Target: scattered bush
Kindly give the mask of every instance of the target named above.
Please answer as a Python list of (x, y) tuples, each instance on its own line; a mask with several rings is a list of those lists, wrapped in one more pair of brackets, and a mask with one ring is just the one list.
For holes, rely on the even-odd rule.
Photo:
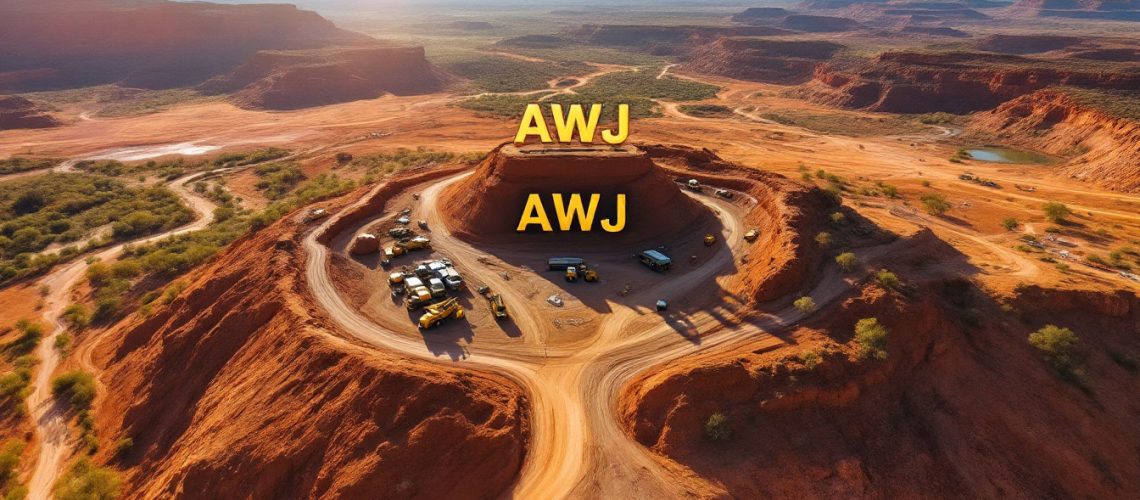
[(835, 260), (843, 272), (850, 272), (854, 270), (858, 264), (858, 258), (853, 252), (844, 252), (836, 257)]
[(94, 400), (96, 393), (96, 387), (94, 377), (89, 373), (76, 370), (63, 373), (52, 379), (52, 394), (58, 399), (65, 399), (72, 409), (82, 412), (86, 411)]
[(834, 212), (828, 217), (833, 225), (839, 225), (845, 222), (846, 218), (844, 214), (840, 212)]
[(804, 314), (808, 314), (815, 311), (817, 309), (817, 305), (813, 299), (809, 296), (804, 296), (794, 301), (793, 306), (800, 312)]
[(832, 235), (827, 232), (820, 232), (815, 237), (815, 242), (825, 249), (831, 246), (833, 242)]
[(1072, 214), (1071, 210), (1064, 204), (1057, 202), (1050, 202), (1043, 205), (1043, 211), (1047, 220), (1055, 224), (1060, 224), (1064, 222), (1068, 216)]
[(928, 213), (932, 215), (939, 216), (943, 215), (951, 208), (944, 195), (937, 193), (929, 193), (921, 197), (921, 201)]
[(1053, 325), (1047, 325), (1030, 334), (1028, 340), (1031, 345), (1041, 351), (1050, 365), (1060, 372), (1065, 373), (1071, 373), (1077, 365), (1077, 350), (1080, 338), (1071, 330)]
[(814, 351), (810, 351), (805, 353), (804, 353), (799, 356), (800, 361), (806, 369), (810, 370), (814, 370), (818, 366), (821, 361), (820, 356)]
[(7, 490), (10, 494), (13, 488), (13, 484), (18, 477), (20, 460), (26, 446), (25, 441), (18, 439), (9, 439), (0, 446), (0, 491)]
[(1012, 217), (1004, 218), (1001, 223), (1002, 227), (1008, 231), (1012, 231), (1018, 227), (1019, 223), (1017, 219)]
[(716, 412), (709, 416), (705, 423), (704, 430), (705, 436), (710, 440), (716, 442), (725, 441), (732, 437), (732, 431), (727, 418), (722, 412)]
[(113, 500), (119, 496), (122, 482), (115, 471), (109, 468), (99, 467), (94, 464), (86, 457), (80, 457), (67, 468), (66, 472), (57, 480), (52, 492), (55, 499), (60, 500)]
[(901, 282), (895, 273), (891, 272), (886, 269), (881, 269), (876, 275), (876, 282), (882, 287), (889, 290), (897, 290), (901, 288)]
[(869, 360), (882, 360), (888, 357), (886, 349), (887, 339), (890, 332), (874, 317), (861, 319), (855, 324), (855, 339), (858, 345), (858, 354), (860, 359)]

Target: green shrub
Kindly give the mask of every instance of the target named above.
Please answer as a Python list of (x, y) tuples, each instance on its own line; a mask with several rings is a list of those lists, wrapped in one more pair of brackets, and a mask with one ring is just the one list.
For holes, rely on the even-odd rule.
[(61, 315), (65, 323), (69, 325), (72, 330), (81, 331), (87, 328), (90, 322), (90, 314), (87, 309), (83, 304), (76, 303), (68, 306), (64, 309)]
[(121, 489), (122, 481), (113, 469), (96, 466), (86, 457), (80, 457), (71, 464), (65, 472), (57, 481), (52, 490), (54, 498), (58, 500), (112, 500), (118, 497)]
[(1053, 325), (1047, 325), (1030, 334), (1028, 338), (1029, 343), (1043, 353), (1047, 361), (1057, 370), (1064, 373), (1072, 372), (1077, 363), (1077, 350), (1080, 340), (1078, 336), (1071, 330)]
[(7, 490), (11, 491), (12, 483), (18, 478), (19, 466), (26, 444), (23, 440), (17, 439), (7, 439), (0, 448), (0, 491)]
[(865, 318), (859, 320), (855, 326), (855, 339), (858, 345), (858, 354), (860, 359), (869, 360), (882, 360), (887, 358), (888, 354), (886, 350), (887, 340), (889, 333), (887, 329), (875, 318)]
[(732, 434), (732, 430), (727, 418), (723, 413), (717, 412), (709, 416), (704, 426), (704, 432), (707, 439), (716, 442), (725, 441), (731, 438)]
[(901, 282), (895, 273), (891, 272), (886, 269), (880, 269), (876, 275), (876, 282), (882, 287), (889, 290), (897, 290), (901, 288)]
[(806, 369), (810, 370), (814, 370), (818, 366), (821, 361), (820, 356), (814, 351), (810, 351), (800, 355), (799, 359)]
[(1047, 220), (1055, 224), (1063, 223), (1072, 212), (1066, 205), (1058, 202), (1050, 202), (1043, 205), (1043, 211)]
[(63, 373), (53, 378), (51, 383), (52, 394), (58, 399), (65, 400), (71, 408), (82, 412), (88, 410), (96, 395), (96, 384), (92, 374), (76, 370)]
[(843, 272), (850, 272), (854, 270), (858, 264), (858, 258), (853, 252), (845, 252), (836, 256), (835, 260)]
[(939, 216), (943, 215), (951, 208), (944, 195), (937, 193), (930, 193), (922, 196), (921, 201), (928, 213), (932, 215)]
[(794, 301), (793, 306), (800, 312), (804, 314), (808, 314), (815, 311), (817, 308), (817, 306), (813, 299), (809, 296), (804, 296)]
[(815, 237), (815, 242), (825, 249), (831, 246), (833, 242), (832, 235), (827, 232), (820, 232)]
[(1011, 231), (1015, 229), (1020, 225), (1017, 219), (1012, 217), (1004, 218), (1001, 223), (1003, 228), (1004, 228), (1008, 231)]

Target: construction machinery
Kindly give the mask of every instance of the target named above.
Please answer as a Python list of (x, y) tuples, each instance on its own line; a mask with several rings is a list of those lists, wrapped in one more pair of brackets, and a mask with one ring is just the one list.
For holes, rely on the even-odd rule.
[(704, 235), (703, 242), (704, 246), (708, 247), (714, 245), (716, 241), (715, 235), (711, 233)]
[(759, 229), (754, 228), (745, 233), (743, 238), (748, 242), (755, 242), (758, 237), (760, 233)]
[(484, 295), (487, 300), (493, 315), (496, 320), (503, 320), (509, 317), (508, 313), (501, 295), (496, 293), (488, 293)]
[(564, 270), (570, 267), (577, 267), (584, 264), (584, 259), (573, 257), (553, 257), (548, 260), (548, 266), (549, 270), (556, 271)]
[(700, 192), (702, 189), (700, 182), (696, 179), (689, 179), (686, 185), (691, 190), (695, 192)]
[(399, 241), (389, 246), (384, 248), (384, 256), (389, 259), (403, 255), (413, 250), (426, 249), (431, 249), (429, 238), (418, 236), (406, 241)]
[(420, 286), (413, 288), (407, 288), (407, 296), (405, 300), (405, 307), (409, 310), (415, 310), (423, 307), (431, 303), (433, 298), (429, 289), (425, 286)]
[(566, 268), (564, 276), (567, 282), (576, 282), (578, 279), (578, 271), (577, 267), (571, 266)]
[(589, 268), (584, 264), (579, 267), (579, 274), (585, 282), (596, 282), (599, 280), (599, 276), (596, 270)]
[(453, 297), (437, 303), (432, 304), (427, 307), (426, 311), (420, 318), (418, 323), (419, 329), (429, 329), (437, 326), (444, 321), (451, 318), (463, 319), (465, 312), (463, 308), (459, 303), (458, 299)]

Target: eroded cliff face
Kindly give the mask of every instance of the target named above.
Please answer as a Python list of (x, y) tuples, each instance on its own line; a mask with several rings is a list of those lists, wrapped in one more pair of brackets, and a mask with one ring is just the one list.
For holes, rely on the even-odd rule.
[(109, 332), (96, 351), (95, 362), (105, 369), (99, 377), (108, 390), (97, 402), (97, 434), (110, 442), (128, 436), (135, 442), (126, 456), (117, 459), (104, 450), (98, 458), (124, 467), (128, 497), (221, 498), (239, 493), (252, 498), (309, 497), (398, 498), (409, 497), (490, 498), (504, 493), (513, 483), (523, 461), (527, 431), (527, 404), (519, 388), (506, 380), (398, 357), (345, 339), (313, 303), (303, 279), (300, 224), (286, 220), (238, 243), (188, 280), (188, 286), (169, 305), (158, 306), (150, 317), (129, 319)]
[(1081, 102), (1063, 90), (1044, 90), (1010, 101), (989, 112), (978, 115), (974, 122), (976, 127), (998, 135), (1002, 140), (1068, 158), (1068, 162), (1060, 167), (1060, 172), (1071, 177), (1096, 183), (1111, 189), (1129, 192), (1140, 192), (1140, 122), (1119, 117)]
[(46, 128), (57, 127), (61, 123), (44, 108), (24, 98), (17, 96), (0, 96), (0, 130)]
[(283, 51), (261, 52), (230, 73), (213, 78), (198, 87), (205, 92), (213, 94), (233, 93), (236, 104), (248, 108), (286, 110), (373, 98), (389, 93), (401, 95), (410, 94), (425, 94), (441, 90), (447, 80), (447, 76), (427, 62), (423, 47), (377, 45), (365, 47), (344, 47), (305, 51)]
[[(620, 402), (627, 432), (665, 459), (723, 484), (737, 497), (1026, 497), (1122, 497), (1140, 486), (1140, 474), (1134, 466), (1140, 432), (1133, 423), (1140, 406), (1135, 394), (1136, 375), (1113, 356), (1140, 356), (1135, 341), (1140, 332), (1140, 298), (1127, 294), (1030, 288), (1006, 301), (1005, 313), (994, 299), (965, 280), (924, 282), (905, 295), (868, 285), (791, 332), (781, 333), (789, 345), (776, 349), (710, 354), (647, 374), (627, 387)], [(1074, 384), (1055, 373), (1026, 340), (1029, 333), (1047, 323), (1070, 327), (1080, 335), (1084, 383)], [(852, 336), (855, 321), (875, 316), (889, 331), (886, 361), (860, 361)], [(703, 435), (706, 421), (715, 411), (726, 415), (733, 436), (725, 442), (712, 442)]]
[(1140, 87), (1140, 72), (1132, 68), (1119, 68), (1115, 71), (1082, 70), (1065, 68), (1017, 56), (968, 52), (928, 53), (898, 51), (884, 53), (873, 59), (857, 65), (842, 68), (828, 64), (818, 65), (814, 71), (814, 81), (796, 91), (798, 95), (823, 103), (841, 107), (900, 113), (920, 113), (941, 111), (963, 113), (991, 109), (1006, 101), (1049, 87), (1067, 85), (1091, 89), (1125, 90)]

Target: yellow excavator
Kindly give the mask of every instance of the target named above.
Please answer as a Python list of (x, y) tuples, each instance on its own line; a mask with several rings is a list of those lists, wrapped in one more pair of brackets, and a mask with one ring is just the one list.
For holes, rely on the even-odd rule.
[(458, 298), (453, 297), (437, 303), (430, 305), (426, 308), (427, 312), (420, 317), (418, 325), (420, 329), (431, 329), (446, 320), (452, 318), (462, 319), (465, 315), (465, 311), (458, 301)]

